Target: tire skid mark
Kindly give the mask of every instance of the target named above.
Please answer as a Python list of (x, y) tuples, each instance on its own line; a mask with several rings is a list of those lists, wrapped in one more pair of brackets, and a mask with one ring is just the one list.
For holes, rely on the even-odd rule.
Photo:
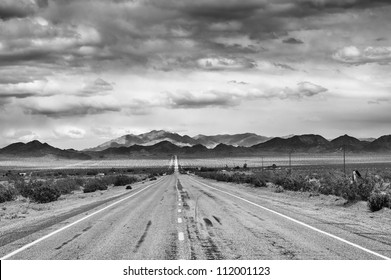
[(212, 199), (215, 200), (216, 200), (216, 197), (213, 195), (201, 189), (200, 188), (200, 192)]
[(92, 226), (88, 226), (87, 228), (83, 229), (83, 232), (85, 232), (92, 228)]
[(149, 229), (152, 223), (150, 220), (149, 220), (144, 231), (144, 232), (138, 241), (134, 250), (132, 251), (135, 253), (137, 252), (139, 248), (142, 244), (144, 242), (145, 238), (147, 235)]
[(261, 221), (265, 221), (265, 220), (261, 218), (257, 215), (249, 211), (246, 211), (248, 214)]
[(207, 218), (203, 218), (204, 221), (207, 227), (213, 227), (213, 223)]
[(213, 215), (212, 216), (221, 226), (222, 224), (220, 218), (217, 217)]
[(60, 246), (55, 248), (57, 250), (59, 250), (69, 243), (76, 239), (77, 238), (82, 235), (82, 233), (78, 233), (80, 234), (77, 234), (70, 239), (62, 243)]

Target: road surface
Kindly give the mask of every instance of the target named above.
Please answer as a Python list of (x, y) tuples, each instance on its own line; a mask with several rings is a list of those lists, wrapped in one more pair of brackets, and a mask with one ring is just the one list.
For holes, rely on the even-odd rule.
[(194, 176), (178, 173), (178, 159), (174, 158), (175, 173), (171, 175), (164, 176), (157, 181), (146, 184), (126, 195), (97, 207), (75, 215), (50, 226), (31, 232), (27, 235), (5, 241), (5, 237), (0, 234), (0, 255), (4, 259), (148, 259), (311, 259), (384, 259), (391, 258), (391, 241), (371, 239), (351, 232), (329, 222), (318, 220), (295, 211), (290, 211), (289, 207), (276, 207), (271, 200), (248, 193), (242, 190), (234, 190)]

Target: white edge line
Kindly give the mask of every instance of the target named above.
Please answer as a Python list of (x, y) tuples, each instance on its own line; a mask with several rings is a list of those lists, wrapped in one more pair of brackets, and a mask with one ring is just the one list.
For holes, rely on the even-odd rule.
[(27, 244), (20, 248), (0, 258), (0, 260), (5, 260), (25, 250), (42, 241), (76, 224), (93, 216), (113, 206), (138, 194), (139, 193), (161, 182), (164, 178), (162, 178), (162, 179), (154, 183), (131, 195), (117, 201), (103, 208), (84, 217), (68, 225), (50, 233), (28, 244)]
[(361, 246), (346, 240), (337, 236), (321, 230), (305, 223), (285, 215), (278, 212), (265, 207), (235, 195), (225, 191), (220, 190), (216, 188), (210, 186), (202, 182), (192, 178), (192, 180), (197, 182), (207, 187), (218, 191), (239, 199), (246, 202), (265, 210), (280, 216), (310, 229), (323, 234), (347, 244), (359, 249), (376, 256), (383, 259), (387, 260), (391, 260), (391, 258), (388, 257), (380, 254), (376, 252), (372, 251)]

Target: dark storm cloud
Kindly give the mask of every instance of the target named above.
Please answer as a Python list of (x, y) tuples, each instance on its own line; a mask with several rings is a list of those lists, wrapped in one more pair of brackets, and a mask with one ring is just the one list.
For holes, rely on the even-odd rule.
[(290, 44), (303, 44), (303, 41), (297, 39), (290, 37), (292, 38), (290, 38), (283, 40), (283, 43)]
[(26, 17), (35, 13), (38, 7), (37, 3), (29, 1), (30, 0), (1, 0), (0, 3), (0, 19), (2, 19), (6, 20), (12, 18), (21, 18)]
[(214, 91), (210, 91), (202, 94), (203, 95), (196, 95), (190, 92), (184, 92), (173, 94), (169, 93), (167, 97), (167, 105), (172, 108), (178, 109), (189, 108), (196, 109), (210, 107), (222, 107), (224, 108), (238, 106), (241, 100), (234, 95), (221, 92)]
[(27, 105), (24, 110), (26, 114), (37, 115), (41, 115), (52, 118), (59, 118), (77, 116), (81, 116), (101, 114), (109, 112), (117, 112), (121, 111), (121, 107), (110, 105), (106, 105), (102, 104), (97, 106), (92, 104), (81, 103), (79, 104), (64, 104), (66, 105), (56, 107), (42, 106)]
[(22, 92), (14, 93), (1, 92), (1, 88), (0, 90), (0, 99), (7, 98), (16, 98), (21, 99), (30, 97), (35, 96), (37, 96), (37, 93), (26, 92)]
[(273, 65), (279, 68), (281, 68), (287, 70), (294, 71), (298, 71), (298, 70), (287, 64), (283, 63), (273, 63)]
[(260, 0), (236, 1), (228, 0), (224, 1), (208, 0), (210, 1), (202, 0), (197, 1), (179, 0), (169, 0), (165, 1), (153, 0), (149, 2), (159, 7), (167, 9), (175, 9), (180, 11), (192, 17), (197, 18), (204, 18), (216, 20), (239, 19), (247, 18), (257, 12), (257, 10), (261, 9), (265, 7), (265, 1)]
[[(281, 0), (277, 1), (203, 0), (198, 1), (182, 0), (108, 1), (99, 0), (95, 1), (82, 0), (78, 1), (62, 0), (45, 1), (32, 2), (27, 0), (18, 2), (32, 3), (32, 10), (25, 16), (32, 16), (34, 12), (48, 21), (42, 25), (29, 19), (24, 22), (14, 21), (7, 30), (0, 30), (0, 36), (4, 38), (3, 51), (0, 44), (0, 64), (5, 65), (22, 64), (26, 62), (38, 62), (61, 65), (65, 67), (91, 67), (95, 68), (108, 67), (136, 67), (140, 66), (165, 71), (170, 71), (180, 68), (196, 68), (200, 66), (193, 62), (203, 56), (228, 57), (232, 56), (245, 57), (251, 61), (251, 56), (263, 52), (268, 53), (268, 49), (262, 46), (262, 41), (275, 38), (286, 38), (295, 27), (291, 27), (288, 19), (324, 13), (342, 11), (349, 8), (362, 8), (371, 5), (386, 5), (388, 1), (356, 1), (352, 0), (336, 1), (331, 0), (295, 1)], [(288, 44), (299, 44), (303, 41), (291, 37), (282, 41)], [(246, 36), (252, 41), (245, 45), (237, 36)], [(209, 70), (220, 70), (226, 67), (205, 67)], [(6, 0), (14, 7), (18, 7), (17, 1)], [(216, 41), (218, 35), (222, 41)], [(255, 64), (249, 63), (245, 68)], [(10, 33), (15, 35), (10, 37)]]
[(316, 0), (302, 0), (304, 1), (299, 1), (301, 6), (303, 7), (307, 7), (315, 9), (329, 9), (340, 8), (344, 9), (355, 8), (366, 8), (381, 5), (386, 5), (390, 4), (390, 0), (320, 0), (322, 1)]

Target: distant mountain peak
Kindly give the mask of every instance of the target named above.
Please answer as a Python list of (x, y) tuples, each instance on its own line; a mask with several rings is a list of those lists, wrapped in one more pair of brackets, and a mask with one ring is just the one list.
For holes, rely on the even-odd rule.
[(241, 146), (248, 147), (268, 140), (269, 138), (252, 133), (232, 134), (234, 135), (226, 134), (222, 134), (209, 136), (200, 134), (193, 137), (186, 135), (181, 135), (177, 133), (164, 130), (152, 130), (152, 131), (144, 133), (138, 135), (128, 134), (106, 142), (94, 148), (88, 149), (86, 151), (100, 151), (112, 147), (129, 147), (133, 145), (137, 145), (150, 146), (163, 141), (168, 141), (180, 147), (192, 146), (200, 144), (208, 148), (213, 148), (221, 143), (234, 146)]

